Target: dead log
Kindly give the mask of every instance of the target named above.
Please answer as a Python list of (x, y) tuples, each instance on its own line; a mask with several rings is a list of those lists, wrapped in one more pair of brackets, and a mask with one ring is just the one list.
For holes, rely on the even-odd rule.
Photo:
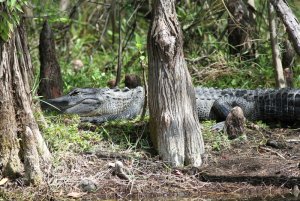
[(290, 38), (298, 55), (300, 55), (300, 26), (299, 22), (296, 17), (293, 13), (292, 11), (285, 0), (272, 0), (269, 2), (271, 2), (275, 9), (279, 17), (280, 17), (286, 28)]
[(55, 49), (55, 45), (52, 31), (47, 21), (45, 21), (40, 36), (39, 52), (40, 56), (40, 64), (41, 62), (40, 71), (40, 82), (38, 91), (38, 95), (43, 96), (44, 99), (49, 99), (58, 97), (63, 95), (63, 82), (60, 67), (56, 57)]

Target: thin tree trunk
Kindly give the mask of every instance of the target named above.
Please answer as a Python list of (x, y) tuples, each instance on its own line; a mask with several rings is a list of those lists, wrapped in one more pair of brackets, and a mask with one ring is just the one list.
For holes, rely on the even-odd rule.
[(292, 11), (285, 0), (272, 0), (270, 1), (275, 8), (276, 12), (283, 22), (286, 28), (290, 38), (298, 55), (300, 55), (300, 26), (299, 22), (296, 17), (293, 13)]
[(119, 24), (118, 23), (119, 27), (119, 39), (118, 56), (118, 61), (117, 72), (116, 76), (115, 87), (119, 85), (121, 79), (122, 63), (122, 41), (121, 30), (122, 32), (121, 27), (121, 11), (120, 4), (118, 4), (119, 6), (118, 18)]
[(19, 176), (23, 169), (23, 165), (21, 161), (24, 161), (25, 171), (28, 181), (34, 184), (39, 184), (42, 180), (42, 165), (50, 164), (51, 155), (42, 137), (32, 111), (31, 83), (32, 77), (32, 67), (24, 30), (20, 27), (15, 29), (15, 30), (11, 38), (6, 42), (0, 44), (0, 130), (0, 147), (1, 163), (3, 176), (14, 177)]
[(174, 0), (155, 0), (153, 6), (153, 17), (148, 36), (149, 76), (149, 100), (150, 122), (151, 136), (154, 143), (157, 147), (159, 153), (164, 161), (168, 162), (174, 166), (190, 165), (195, 166), (200, 166), (202, 162), (201, 156), (204, 152), (204, 145), (201, 133), (200, 126), (196, 110), (195, 99), (195, 94), (184, 57), (183, 52), (182, 32), (177, 19)]
[(280, 51), (278, 42), (277, 38), (276, 21), (276, 13), (275, 13), (273, 5), (270, 3), (268, 3), (269, 24), (270, 34), (270, 39), (272, 48), (272, 52), (273, 64), (275, 68), (276, 77), (275, 78), (277, 87), (280, 88), (285, 88), (286, 86), (285, 80), (284, 78), (282, 64), (280, 56)]

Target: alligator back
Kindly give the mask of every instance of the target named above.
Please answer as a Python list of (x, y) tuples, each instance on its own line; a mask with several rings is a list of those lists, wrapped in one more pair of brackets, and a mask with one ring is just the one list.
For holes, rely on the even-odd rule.
[[(236, 106), (241, 107), (246, 118), (250, 120), (262, 120), (268, 122), (278, 121), (286, 123), (294, 123), (300, 121), (300, 90), (294, 89), (258, 89), (254, 90), (236, 89), (225, 89), (203, 88), (196, 88), (196, 100), (199, 119), (202, 120), (215, 119), (220, 121), (225, 120), (230, 109)], [(223, 108), (227, 109), (225, 114), (220, 114), (220, 108), (223, 109)]]
[(294, 123), (300, 121), (300, 90), (294, 89), (274, 89), (270, 90), (260, 92), (257, 97), (255, 97), (260, 113), (261, 120), (270, 121), (280, 121), (286, 123)]

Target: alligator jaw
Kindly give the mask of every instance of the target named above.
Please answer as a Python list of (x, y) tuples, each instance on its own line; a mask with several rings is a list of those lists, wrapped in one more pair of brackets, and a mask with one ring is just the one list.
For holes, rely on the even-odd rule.
[(53, 99), (50, 99), (46, 100), (44, 105), (47, 104), (47, 108), (53, 108), (58, 110), (62, 112), (64, 112), (67, 108), (71, 107), (67, 105), (69, 105), (69, 103), (68, 99), (64, 96), (61, 97)]
[(84, 116), (92, 115), (97, 109), (99, 107), (100, 107), (101, 102), (95, 98), (96, 99), (90, 98), (83, 98), (78, 97), (78, 100), (75, 101), (70, 99), (68, 96), (65, 96), (54, 99), (50, 99), (46, 101), (49, 105), (49, 106), (58, 110), (61, 112), (71, 114), (78, 114)]

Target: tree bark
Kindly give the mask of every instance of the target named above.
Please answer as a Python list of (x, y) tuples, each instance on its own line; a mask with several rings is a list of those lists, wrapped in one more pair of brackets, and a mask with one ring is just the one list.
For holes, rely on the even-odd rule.
[(280, 56), (280, 51), (278, 42), (277, 38), (276, 23), (276, 13), (275, 13), (273, 5), (270, 3), (268, 3), (268, 8), (269, 22), (270, 38), (272, 49), (272, 54), (273, 62), (275, 70), (276, 77), (275, 78), (276, 84), (278, 88), (284, 88), (286, 87), (285, 78), (284, 79), (282, 64)]
[(153, 17), (148, 35), (149, 81), (148, 79), (149, 94), (150, 130), (152, 139), (158, 150), (163, 160), (168, 162), (174, 166), (190, 165), (195, 166), (200, 166), (202, 162), (201, 156), (204, 152), (204, 145), (201, 133), (199, 120), (196, 111), (195, 98), (195, 94), (194, 90), (184, 57), (183, 52), (182, 32), (177, 18), (174, 0), (155, 0), (153, 4)]
[(299, 22), (296, 17), (293, 13), (292, 11), (285, 0), (273, 0), (269, 1), (271, 2), (275, 9), (279, 17), (280, 17), (284, 24), (286, 28), (290, 38), (298, 55), (300, 55), (300, 26)]
[(284, 76), (286, 84), (286, 85), (288, 88), (292, 88), (294, 87), (293, 82), (293, 68), (294, 62), (296, 58), (296, 53), (289, 39), (285, 39), (283, 42), (282, 59), (282, 63)]
[(8, 42), (0, 42), (0, 128), (0, 141), (1, 171), (3, 176), (7, 176), (13, 178), (20, 176), (23, 169), (22, 161), (24, 161), (25, 171), (28, 181), (34, 184), (39, 184), (42, 180), (42, 165), (50, 164), (51, 155), (42, 137), (32, 111), (32, 94), (31, 90), (32, 74), (33, 70), (25, 36), (25, 32), (21, 27), (17, 27)]

